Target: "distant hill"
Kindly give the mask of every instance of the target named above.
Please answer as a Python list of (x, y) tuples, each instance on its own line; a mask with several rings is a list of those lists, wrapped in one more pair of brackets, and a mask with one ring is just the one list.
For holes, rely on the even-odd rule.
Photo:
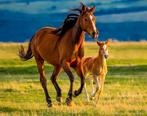
[[(66, 16), (67, 15), (70, 8), (75, 8), (79, 6), (79, 1), (77, 0), (73, 1), (71, 0), (68, 1), (64, 0), (49, 0), (51, 1), (45, 0), (15, 0), (15, 3), (10, 0), (3, 0), (1, 1), (0, 2), (0, 41), (7, 42), (21, 42), (29, 40), (36, 31), (41, 28), (45, 26), (52, 26), (59, 27)], [(97, 8), (95, 13), (97, 20), (97, 27), (100, 31), (100, 40), (104, 40), (108, 38), (111, 38), (122, 41), (126, 41), (130, 40), (137, 41), (144, 39), (142, 40), (147, 40), (147, 5), (146, 7), (147, 1), (145, 0), (108, 0), (96, 1), (92, 0), (88, 2), (85, 3), (91, 6), (95, 4)], [(87, 36), (86, 35), (86, 40), (91, 41), (89, 40), (93, 40)]]

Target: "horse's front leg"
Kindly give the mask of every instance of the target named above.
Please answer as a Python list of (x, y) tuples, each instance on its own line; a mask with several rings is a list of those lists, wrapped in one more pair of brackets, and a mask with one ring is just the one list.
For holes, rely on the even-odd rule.
[(85, 83), (85, 77), (83, 71), (82, 63), (80, 63), (82, 62), (78, 63), (77, 67), (75, 69), (80, 78), (81, 82), (80, 88), (79, 89), (74, 91), (74, 96), (78, 96), (82, 91)]
[(70, 86), (68, 94), (68, 97), (66, 99), (66, 103), (69, 107), (71, 105), (73, 92), (73, 87), (74, 77), (70, 69), (70, 64), (67, 62), (63, 62), (62, 65), (64, 70), (68, 76), (70, 80)]

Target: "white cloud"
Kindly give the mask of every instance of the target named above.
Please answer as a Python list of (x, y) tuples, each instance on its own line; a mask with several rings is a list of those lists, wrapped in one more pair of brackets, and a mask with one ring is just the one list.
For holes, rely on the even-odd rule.
[(147, 11), (144, 11), (140, 12), (129, 13), (121, 14), (114, 14), (99, 16), (97, 16), (97, 22), (108, 23), (112, 23), (125, 22), (132, 21), (130, 22), (135, 21), (142, 21), (147, 22)]

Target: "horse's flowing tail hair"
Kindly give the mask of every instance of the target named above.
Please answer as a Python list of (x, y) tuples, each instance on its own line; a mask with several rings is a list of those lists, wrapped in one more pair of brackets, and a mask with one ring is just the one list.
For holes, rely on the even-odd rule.
[[(28, 46), (27, 52), (25, 52), (24, 48), (21, 44), (19, 51), (19, 53), (18, 54), (21, 60), (26, 61), (32, 58), (33, 56), (31, 48), (31, 43), (32, 39), (31, 39)], [(33, 37), (32, 36), (32, 38), (33, 38)]]

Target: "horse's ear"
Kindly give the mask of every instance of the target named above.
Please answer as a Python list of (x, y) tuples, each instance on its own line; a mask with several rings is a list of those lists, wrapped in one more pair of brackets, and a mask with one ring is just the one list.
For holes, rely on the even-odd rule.
[(82, 14), (86, 13), (87, 9), (87, 7), (82, 3), (81, 2), (82, 10)]
[(96, 6), (94, 6), (88, 10), (90, 11), (88, 12), (94, 13), (95, 9), (96, 11)]
[(104, 43), (109, 47), (110, 46), (111, 40), (109, 39)]
[(97, 41), (97, 45), (100, 46), (101, 44), (101, 42)]

